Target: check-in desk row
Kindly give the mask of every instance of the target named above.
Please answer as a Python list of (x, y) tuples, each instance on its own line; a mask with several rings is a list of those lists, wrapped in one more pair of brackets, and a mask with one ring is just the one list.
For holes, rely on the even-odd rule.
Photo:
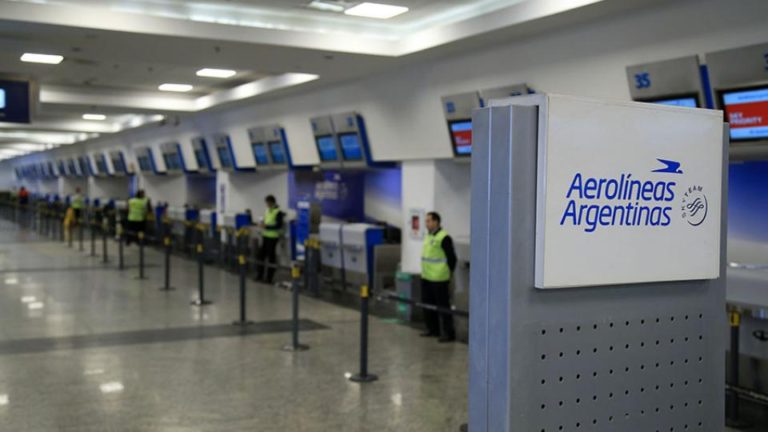
[(384, 244), (384, 227), (362, 223), (352, 223), (348, 224), (325, 222), (320, 224), (319, 233), (321, 256), (321, 267), (324, 278), (333, 282), (332, 286), (341, 286), (342, 290), (364, 284), (368, 285), (376, 292), (389, 287), (394, 287), (394, 277), (400, 257), (400, 244)]

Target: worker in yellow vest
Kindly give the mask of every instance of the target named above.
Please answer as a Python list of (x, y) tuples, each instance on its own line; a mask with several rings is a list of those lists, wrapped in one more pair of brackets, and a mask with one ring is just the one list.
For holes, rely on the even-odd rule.
[(70, 206), (73, 210), (74, 214), (74, 221), (76, 225), (79, 221), (82, 216), (83, 209), (85, 208), (85, 199), (81, 191), (81, 188), (77, 187), (75, 193), (72, 197), (70, 201)]
[[(450, 281), (452, 274), (456, 267), (457, 259), (451, 237), (441, 228), (441, 216), (435, 212), (429, 212), (426, 216), (426, 227), (428, 231), (425, 237), (422, 250), (421, 265), (421, 298), (423, 303), (437, 306), (446, 310), (451, 309)], [(452, 315), (431, 310), (423, 309), (427, 331), (420, 335), (424, 337), (439, 337), (439, 342), (451, 342), (455, 340), (455, 333)]]
[[(279, 240), (283, 236), (285, 214), (280, 209), (273, 195), (268, 195), (265, 199), (267, 207), (264, 217), (260, 224), (262, 231), (262, 241), (258, 256), (258, 259), (260, 263), (257, 267), (257, 279), (271, 284), (273, 281), (277, 259), (276, 251)], [(266, 266), (262, 263), (267, 263), (271, 265), (264, 271)]]
[(151, 210), (151, 205), (149, 199), (145, 197), (145, 192), (142, 190), (138, 190), (136, 196), (128, 200), (128, 208), (126, 232), (126, 245), (130, 245), (133, 240), (138, 241), (138, 232), (145, 232), (147, 216)]

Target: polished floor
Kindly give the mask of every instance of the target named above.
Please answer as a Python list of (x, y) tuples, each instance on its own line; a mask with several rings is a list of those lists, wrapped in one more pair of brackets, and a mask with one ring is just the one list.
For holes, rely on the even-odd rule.
[[(310, 351), (293, 353), (280, 350), (289, 340), (290, 292), (249, 282), (248, 313), (255, 324), (244, 334), (230, 324), (238, 313), (237, 277), (209, 266), (205, 274), (207, 293), (213, 304), (202, 308), (188, 304), (196, 297), (197, 279), (195, 263), (179, 258), (172, 258), (172, 283), (176, 291), (158, 292), (162, 279), (161, 254), (147, 250), (147, 280), (137, 280), (136, 247), (129, 248), (125, 259), (130, 268), (119, 272), (114, 261), (107, 264), (85, 253), (18, 227), (6, 220), (0, 221), (0, 431), (134, 431), (195, 432), (261, 431), (266, 432), (393, 431), (454, 432), (466, 421), (467, 345), (438, 343), (418, 337), (418, 330), (385, 319), (371, 318), (370, 371), (381, 376), (378, 382), (363, 385), (349, 382), (344, 375), (358, 371), (358, 312), (302, 296), (302, 342), (311, 346)], [(114, 259), (115, 244), (109, 246)]]

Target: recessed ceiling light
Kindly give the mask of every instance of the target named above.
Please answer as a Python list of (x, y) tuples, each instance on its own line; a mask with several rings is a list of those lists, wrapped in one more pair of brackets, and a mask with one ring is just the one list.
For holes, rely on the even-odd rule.
[(106, 119), (106, 115), (102, 114), (98, 114), (86, 113), (88, 114), (83, 114), (82, 118), (85, 120), (89, 120), (102, 121)]
[(25, 53), (21, 56), (20, 60), (24, 62), (36, 63), (51, 64), (58, 64), (63, 61), (64, 57), (59, 55), (40, 54), (34, 53)]
[(166, 83), (159, 85), (158, 89), (162, 91), (177, 92), (187, 92), (192, 90), (194, 86), (187, 84)]
[(348, 15), (380, 19), (388, 19), (409, 11), (408, 7), (392, 5), (364, 2), (355, 6), (345, 10), (344, 13)]
[(234, 70), (224, 69), (208, 68), (204, 68), (197, 71), (196, 75), (201, 77), (222, 78), (230, 78), (238, 73)]
[(342, 5), (335, 2), (324, 1), (318, 0), (313, 0), (307, 7), (318, 10), (322, 11), (331, 12), (335, 12), (339, 13), (344, 11), (345, 7)]

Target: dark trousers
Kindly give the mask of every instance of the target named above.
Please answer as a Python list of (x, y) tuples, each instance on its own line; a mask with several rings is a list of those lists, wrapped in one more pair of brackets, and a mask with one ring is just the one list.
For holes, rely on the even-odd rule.
[(145, 221), (126, 221), (125, 231), (124, 233), (125, 235), (126, 245), (130, 245), (133, 241), (138, 242), (138, 232), (145, 232)]
[[(272, 283), (274, 277), (276, 260), (277, 262), (276, 250), (279, 238), (267, 238), (262, 238), (262, 242), (257, 259), (261, 263), (257, 265), (257, 280), (263, 280), (268, 283)], [(265, 267), (264, 262), (266, 262), (272, 265), (266, 269), (266, 279), (263, 279)]]
[[(422, 303), (433, 305), (447, 309), (451, 309), (450, 289), (450, 285), (448, 281), (444, 282), (435, 282), (421, 279), (421, 293)], [(424, 309), (423, 311), (426, 327), (428, 332), (450, 338), (455, 338), (455, 333), (453, 319), (451, 314), (440, 313), (432, 310)]]

